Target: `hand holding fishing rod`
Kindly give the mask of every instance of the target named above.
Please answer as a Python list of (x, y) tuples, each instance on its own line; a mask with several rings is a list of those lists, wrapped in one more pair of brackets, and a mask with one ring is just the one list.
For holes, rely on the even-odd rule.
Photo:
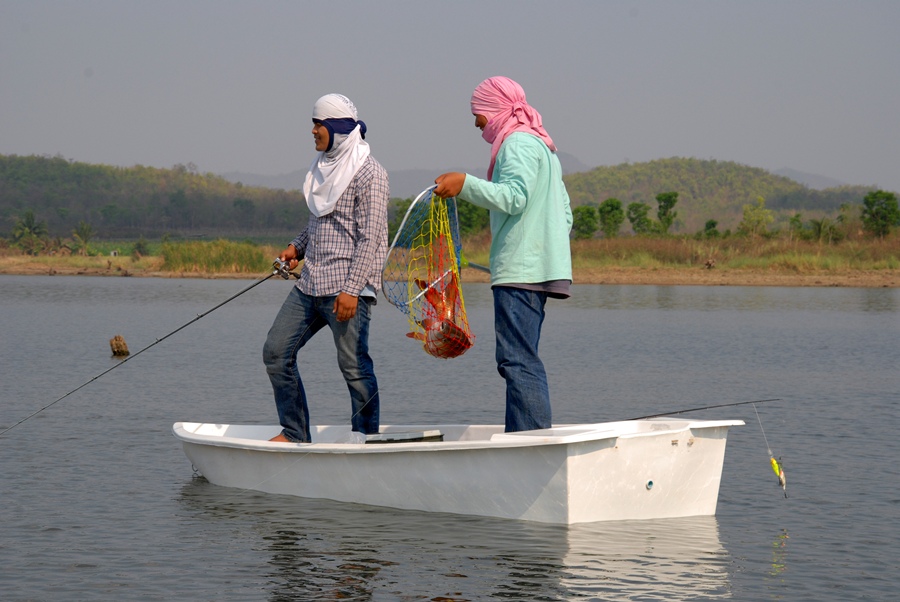
[(291, 271), (291, 262), (297, 258), (286, 261), (280, 257), (275, 259), (273, 263), (272, 272), (262, 277), (239, 292), (203, 313), (199, 314), (188, 322), (133, 354), (126, 357), (116, 364), (50, 403), (42, 407), (4, 430), (0, 432), (1, 436), (42, 412), (115, 369), (152, 347), (216, 310), (262, 283), (277, 275), (286, 280), (291, 276), (298, 277), (295, 273)]
[(289, 275), (294, 275), (295, 279), (300, 277), (291, 271), (299, 264), (300, 258), (297, 249), (292, 244), (288, 244), (284, 251), (275, 259), (273, 266), (277, 273), (287, 280)]

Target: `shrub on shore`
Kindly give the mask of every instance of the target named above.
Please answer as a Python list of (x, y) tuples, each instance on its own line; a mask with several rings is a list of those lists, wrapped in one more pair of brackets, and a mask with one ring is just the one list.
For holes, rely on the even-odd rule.
[[(760, 238), (738, 237), (700, 239), (693, 237), (627, 237), (572, 241), (572, 262), (575, 269), (600, 270), (612, 268), (657, 269), (705, 269), (760, 270), (799, 273), (821, 271), (863, 271), (900, 269), (900, 236), (894, 234), (884, 238), (858, 238), (834, 244), (786, 238)], [(202, 275), (256, 275), (271, 270), (272, 261), (284, 247), (244, 241), (238, 242), (221, 239), (212, 241), (145, 242), (140, 246), (149, 254), (133, 253), (134, 241), (104, 241), (92, 243), (93, 253), (87, 257), (62, 253), (30, 255), (15, 247), (0, 244), (0, 260), (11, 267), (25, 262), (48, 271), (65, 267), (78, 272), (118, 271), (133, 274), (143, 272)], [(482, 232), (465, 238), (461, 244), (465, 260), (482, 265), (489, 265), (490, 233)]]
[(246, 242), (234, 242), (221, 239), (210, 242), (200, 241), (169, 243), (164, 243), (160, 252), (163, 258), (162, 271), (201, 273), (259, 273), (271, 268), (273, 253), (265, 247)]
[(731, 237), (727, 239), (698, 240), (691, 237), (668, 237), (656, 238), (636, 237), (572, 241), (573, 268), (628, 267), (659, 268), (700, 268), (714, 266), (720, 268), (800, 271), (823, 270), (863, 270), (896, 269), (900, 266), (900, 235), (882, 239), (854, 240), (835, 245), (801, 240)]

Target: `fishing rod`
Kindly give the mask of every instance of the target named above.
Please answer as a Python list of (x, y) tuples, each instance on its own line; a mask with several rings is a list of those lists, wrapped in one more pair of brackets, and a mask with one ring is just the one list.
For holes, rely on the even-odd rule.
[(666, 412), (634, 418), (626, 419), (629, 420), (640, 420), (685, 413), (717, 408), (730, 407), (751, 404), (757, 404), (781, 401), (780, 397), (773, 399), (746, 401), (732, 403), (711, 405), (702, 407), (679, 410)]
[(44, 406), (0, 432), (0, 437), (30, 419), (44, 411), (76, 392), (154, 346), (172, 336), (197, 321), (216, 310), (262, 283), (277, 275), (287, 280), (292, 275), (297, 278), (295, 273), (290, 271), (288, 263), (277, 257), (273, 263), (272, 272), (256, 281), (217, 305), (202, 313), (173, 331), (162, 337), (121, 361), (50, 403)]

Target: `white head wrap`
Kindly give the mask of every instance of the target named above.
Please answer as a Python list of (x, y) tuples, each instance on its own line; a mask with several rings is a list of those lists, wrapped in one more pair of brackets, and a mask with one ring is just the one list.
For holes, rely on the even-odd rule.
[[(333, 139), (330, 150), (318, 153), (311, 165), (305, 180), (303, 190), (309, 210), (318, 218), (332, 212), (338, 200), (362, 165), (370, 154), (370, 147), (362, 138), (361, 126), (357, 125), (349, 134), (332, 134)], [(313, 111), (313, 120), (348, 119), (358, 120), (356, 106), (346, 97), (339, 94), (327, 94), (316, 101)]]

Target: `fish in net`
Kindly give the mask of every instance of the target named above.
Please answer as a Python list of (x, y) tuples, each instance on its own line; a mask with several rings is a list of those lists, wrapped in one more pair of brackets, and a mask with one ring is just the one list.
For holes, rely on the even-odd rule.
[(382, 275), (384, 295), (390, 303), (405, 313), (411, 329), (407, 336), (420, 342), (427, 354), (442, 359), (458, 357), (473, 346), (475, 338), (468, 324), (460, 279), (461, 251), (456, 198), (443, 199), (433, 194), (434, 187), (430, 187), (418, 195), (411, 203), (389, 249)]

